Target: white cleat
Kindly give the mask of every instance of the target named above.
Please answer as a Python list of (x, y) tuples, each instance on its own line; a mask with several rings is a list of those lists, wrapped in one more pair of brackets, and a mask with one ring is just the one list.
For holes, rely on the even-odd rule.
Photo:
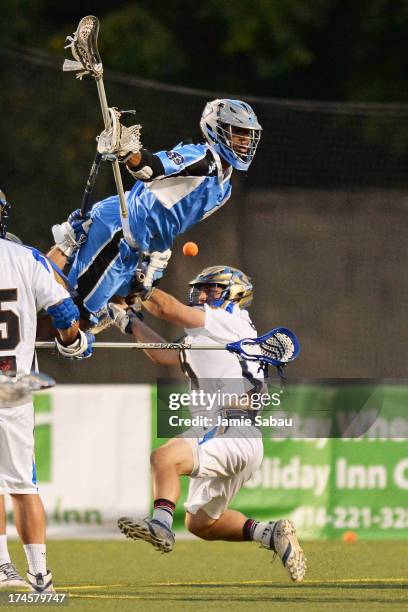
[(262, 536), (262, 544), (267, 548), (277, 553), (281, 560), (283, 565), (288, 572), (291, 579), (295, 582), (301, 582), (305, 576), (306, 570), (306, 558), (297, 538), (295, 528), (292, 522), (288, 520), (280, 520), (275, 522), (269, 522)]
[(15, 566), (11, 563), (5, 563), (0, 566), (0, 589), (28, 588), (27, 582), (20, 576)]
[(54, 593), (55, 591), (53, 587), (52, 579), (52, 575), (50, 571), (47, 571), (47, 573), (43, 575), (44, 574), (39, 573), (35, 575), (27, 571), (27, 577), (30, 589), (30, 591), (38, 593)]
[(148, 542), (152, 544), (156, 550), (166, 553), (171, 552), (174, 546), (175, 540), (175, 536), (167, 526), (155, 519), (139, 519), (133, 520), (126, 517), (118, 519), (118, 526), (121, 532), (127, 537), (134, 540), (140, 539)]

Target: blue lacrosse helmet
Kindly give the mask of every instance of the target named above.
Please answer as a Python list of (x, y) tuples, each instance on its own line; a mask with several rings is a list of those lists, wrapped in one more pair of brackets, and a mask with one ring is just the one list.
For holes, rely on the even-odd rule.
[[(206, 103), (200, 122), (202, 132), (207, 142), (216, 150), (218, 154), (234, 168), (238, 170), (247, 170), (254, 158), (261, 134), (262, 128), (251, 106), (241, 100), (223, 99), (217, 99)], [(241, 143), (233, 142), (233, 136), (242, 138)]]
[(6, 238), (7, 229), (11, 206), (7, 201), (4, 193), (0, 188), (0, 238)]

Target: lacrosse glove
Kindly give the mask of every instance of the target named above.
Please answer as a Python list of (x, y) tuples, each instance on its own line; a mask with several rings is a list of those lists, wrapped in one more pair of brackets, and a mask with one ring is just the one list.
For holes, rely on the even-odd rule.
[(87, 239), (88, 234), (92, 221), (89, 213), (82, 215), (81, 209), (77, 209), (69, 215), (67, 221), (53, 226), (52, 229), (52, 233), (54, 238), (55, 244), (67, 257), (71, 257)]
[(93, 349), (92, 345), (95, 340), (95, 336), (89, 332), (83, 332), (79, 329), (79, 334), (76, 340), (71, 344), (67, 346), (63, 345), (57, 336), (55, 340), (56, 347), (59, 353), (64, 357), (70, 359), (85, 359), (91, 357), (93, 353)]
[(132, 328), (137, 319), (143, 320), (143, 316), (140, 305), (136, 303), (131, 307), (125, 310), (111, 301), (108, 305), (108, 314), (110, 318), (113, 322), (115, 326), (119, 328), (122, 333), (132, 335)]
[(172, 253), (171, 249), (168, 249), (162, 253), (157, 251), (150, 253), (142, 263), (141, 267), (144, 277), (142, 282), (135, 281), (133, 293), (139, 296), (142, 301), (147, 300), (150, 296), (154, 288), (163, 276)]
[(101, 132), (101, 134), (96, 138), (97, 142), (97, 150), (103, 157), (108, 158), (113, 155), (119, 162), (124, 163), (133, 155), (141, 150), (140, 134), (141, 126), (137, 124), (129, 127), (124, 126), (120, 121), (121, 116), (132, 111), (119, 111), (116, 107), (108, 108), (110, 119), (110, 126)]

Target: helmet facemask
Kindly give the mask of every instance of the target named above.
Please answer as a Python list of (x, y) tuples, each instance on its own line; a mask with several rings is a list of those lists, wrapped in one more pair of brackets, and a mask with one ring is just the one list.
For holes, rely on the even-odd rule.
[[(229, 292), (228, 287), (224, 287), (219, 284), (201, 283), (192, 286), (189, 293), (189, 298), (188, 302), (190, 306), (195, 306), (207, 304), (208, 306), (217, 308), (223, 306), (227, 298)], [(208, 287), (208, 290), (205, 290), (207, 297), (205, 301), (200, 301), (200, 296), (203, 290), (203, 287)], [(214, 295), (220, 293), (215, 290), (218, 288), (223, 288), (223, 291), (218, 295)]]
[(207, 103), (200, 121), (200, 126), (205, 139), (226, 162), (234, 168), (243, 171), (248, 169), (254, 157), (261, 134), (262, 129), (252, 108), (247, 104), (239, 100), (219, 99)]
[[(237, 159), (237, 161), (249, 166), (255, 155), (260, 138), (261, 133), (259, 129), (247, 128), (241, 128), (230, 124), (222, 123), (217, 128), (217, 132), (221, 145), (221, 149), (224, 147), (228, 149), (230, 153)], [(245, 138), (246, 144), (242, 142)], [(239, 142), (234, 142), (234, 140)]]
[(0, 238), (6, 238), (7, 229), (9, 218), (11, 206), (7, 201), (4, 193), (0, 189)]

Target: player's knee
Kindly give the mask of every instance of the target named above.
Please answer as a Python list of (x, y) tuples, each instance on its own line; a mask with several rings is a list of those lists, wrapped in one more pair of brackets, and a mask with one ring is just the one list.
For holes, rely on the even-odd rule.
[(172, 464), (169, 454), (165, 448), (158, 448), (153, 451), (150, 456), (150, 462), (152, 469), (156, 469), (160, 468), (167, 467)]
[(194, 515), (189, 515), (187, 514), (185, 518), (185, 525), (189, 532), (196, 536), (201, 538), (204, 539), (203, 536), (204, 530), (202, 525), (196, 521)]
[(206, 524), (208, 523), (202, 521), (201, 517), (197, 515), (193, 515), (189, 513), (186, 513), (185, 520), (185, 525), (188, 531), (194, 535), (200, 538), (205, 540), (209, 540), (213, 539), (210, 533), (211, 524)]

